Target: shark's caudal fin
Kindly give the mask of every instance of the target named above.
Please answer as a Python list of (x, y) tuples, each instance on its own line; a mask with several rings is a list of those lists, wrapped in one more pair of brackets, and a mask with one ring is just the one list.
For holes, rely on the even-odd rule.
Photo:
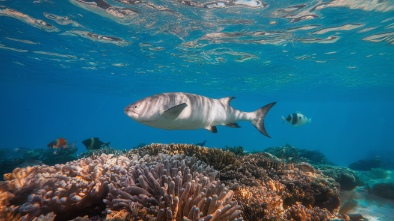
[(270, 137), (266, 131), (264, 125), (264, 120), (265, 116), (269, 110), (270, 110), (272, 106), (276, 104), (276, 102), (275, 102), (268, 104), (259, 109), (252, 113), (256, 114), (255, 115), (255, 119), (253, 121), (252, 119), (252, 124), (263, 134), (268, 137)]

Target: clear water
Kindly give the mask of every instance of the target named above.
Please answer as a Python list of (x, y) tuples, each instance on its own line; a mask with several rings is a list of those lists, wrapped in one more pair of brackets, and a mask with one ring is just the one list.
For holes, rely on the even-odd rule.
[[(0, 7), (0, 148), (28, 147), (33, 148), (46, 148), (46, 144), (58, 137), (63, 137), (76, 144), (80, 152), (86, 151), (80, 141), (95, 136), (119, 149), (128, 149), (141, 143), (195, 143), (207, 140), (208, 147), (242, 146), (249, 151), (290, 144), (296, 147), (321, 151), (333, 162), (343, 166), (362, 158), (394, 152), (394, 3), (390, 1), (348, 0), (326, 1), (266, 1), (246, 0), (221, 2), (197, 1), (184, 2), (156, 0), (152, 1), (44, 1), (22, 1), (2, 0)], [(278, 102), (266, 116), (266, 129), (272, 138), (263, 137), (249, 122), (241, 122), (241, 129), (218, 127), (218, 134), (213, 134), (205, 130), (170, 131), (147, 127), (129, 119), (123, 112), (125, 106), (143, 97), (158, 93), (175, 91), (195, 93), (214, 98), (233, 96), (232, 107), (245, 111), (252, 111), (270, 102)], [(312, 123), (298, 127), (282, 124), (281, 117), (298, 111), (313, 119)], [(222, 7), (209, 8), (215, 4)]]

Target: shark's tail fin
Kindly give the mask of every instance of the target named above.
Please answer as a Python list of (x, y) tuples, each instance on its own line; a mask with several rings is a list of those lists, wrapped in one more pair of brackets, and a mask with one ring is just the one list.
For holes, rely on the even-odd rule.
[(255, 119), (252, 120), (252, 124), (263, 134), (268, 137), (270, 137), (266, 131), (264, 125), (264, 120), (265, 116), (269, 110), (270, 110), (272, 106), (276, 104), (276, 102), (274, 102), (269, 104), (268, 104), (259, 109), (254, 112), (253, 112), (255, 116)]

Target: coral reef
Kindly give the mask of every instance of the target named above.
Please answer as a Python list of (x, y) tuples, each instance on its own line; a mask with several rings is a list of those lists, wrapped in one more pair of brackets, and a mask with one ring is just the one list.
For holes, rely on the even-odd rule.
[(143, 147), (130, 150), (127, 154), (139, 154), (140, 156), (149, 155), (156, 155), (159, 153), (163, 153), (171, 155), (182, 154), (189, 156), (193, 156), (202, 161), (213, 167), (217, 170), (228, 169), (234, 169), (239, 166), (239, 162), (235, 154), (229, 151), (224, 151), (220, 149), (216, 148), (209, 148), (205, 147), (197, 146), (193, 144), (152, 144)]
[(0, 174), (10, 173), (11, 171), (17, 167), (24, 167), (45, 164), (50, 165), (61, 164), (78, 159), (76, 153), (78, 149), (76, 148), (66, 148), (52, 149), (48, 148), (42, 149), (16, 148), (2, 148), (0, 151)]
[(69, 219), (76, 215), (83, 214), (97, 213), (99, 208), (104, 206), (102, 199), (106, 196), (108, 181), (115, 169), (115, 165), (123, 165), (128, 158), (124, 157), (119, 159), (104, 155), (102, 157), (94, 160), (87, 158), (63, 164), (58, 164), (54, 166), (36, 166), (24, 168), (15, 168), (12, 173), (3, 175), (6, 181), (1, 183), (8, 196), (7, 200), (2, 202), (8, 208), (2, 211), (6, 213), (13, 213), (17, 215), (22, 215), (24, 219), (31, 219), (52, 212), (56, 213), (57, 219), (62, 220)]
[(50, 149), (42, 150), (41, 148), (42, 154), (40, 158), (39, 158), (44, 164), (48, 165), (63, 164), (77, 159), (77, 154), (76, 154), (78, 150), (76, 147), (71, 147), (69, 148)]
[(224, 151), (228, 151), (232, 152), (236, 155), (239, 156), (243, 156), (248, 154), (244, 149), (242, 146), (232, 146), (234, 147), (228, 146), (226, 145), (223, 149)]
[(333, 179), (322, 174), (320, 171), (316, 170), (310, 165), (306, 163), (301, 163), (297, 164), (289, 164), (284, 171), (284, 175), (281, 176), (281, 182), (288, 188), (287, 192), (291, 193), (284, 198), (284, 206), (292, 206), (297, 202), (301, 202), (304, 206), (311, 207), (318, 207), (327, 209), (328, 211), (333, 212), (339, 207), (340, 201), (339, 197), (340, 191), (340, 187), (338, 183)]
[[(326, 176), (306, 162), (288, 163), (269, 153), (257, 153), (237, 156), (232, 152), (214, 148), (208, 148), (187, 144), (152, 144), (125, 152), (111, 149), (92, 152), (78, 160), (53, 166), (43, 165), (24, 168), (17, 168), (4, 176), (5, 181), (0, 182), (0, 217), (5, 217), (9, 220), (73, 220), (77, 221), (100, 220), (241, 220), (324, 220), (331, 216), (339, 207), (339, 186), (334, 179)], [(102, 153), (115, 153), (108, 155)]]
[[(306, 163), (286, 164), (280, 159), (269, 153), (256, 153), (238, 157), (219, 149), (209, 149), (187, 144), (166, 145), (160, 144), (153, 144), (130, 152), (136, 153), (137, 150), (140, 155), (164, 153), (171, 154), (185, 153), (185, 155), (194, 156), (216, 169), (220, 171), (219, 179), (235, 191), (235, 196), (243, 208), (245, 220), (262, 220), (262, 217), (267, 217), (263, 220), (273, 220), (271, 219), (283, 220), (284, 211), (299, 202), (308, 207), (319, 207), (325, 209), (329, 212), (334, 212), (339, 206), (339, 184), (333, 179), (324, 175), (319, 171), (314, 169), (310, 164)], [(237, 165), (234, 169), (234, 163), (227, 159), (233, 159)], [(246, 196), (254, 196), (253, 200)], [(212, 157), (207, 156), (211, 153)]]
[(283, 160), (284, 161), (289, 163), (306, 162), (314, 165), (325, 164), (333, 165), (333, 163), (329, 161), (328, 160), (320, 151), (316, 150), (299, 149), (292, 146), (288, 144), (284, 145), (286, 146), (273, 147), (269, 147), (263, 151), (268, 152)]
[[(13, 172), (11, 171), (20, 165), (22, 165), (25, 161), (25, 160), (21, 158), (16, 158), (18, 159), (1, 159), (0, 162), (0, 174), (4, 174), (6, 173)], [(3, 179), (2, 175), (0, 178), (0, 181), (4, 180)]]
[(331, 216), (330, 212), (329, 212), (325, 209), (320, 209), (319, 207), (315, 207), (311, 209), (306, 208), (305, 206), (298, 202), (297, 203), (291, 206), (286, 212), (284, 216), (285, 220), (305, 221), (329, 220)]
[[(118, 214), (123, 210), (121, 213), (126, 214), (127, 219), (137, 220), (145, 216), (144, 220), (235, 220), (241, 213), (240, 206), (232, 199), (235, 194), (219, 181), (215, 181), (216, 171), (200, 161), (183, 155), (175, 155), (171, 157), (167, 155), (160, 154), (156, 157), (150, 156), (145, 157), (142, 165), (136, 165), (132, 173), (123, 175), (121, 183), (109, 184), (109, 195), (104, 202), (107, 204), (107, 214)], [(139, 182), (140, 186), (134, 184)]]
[(78, 157), (78, 159), (90, 157), (92, 158), (96, 158), (102, 155), (103, 154), (107, 154), (107, 155), (111, 154), (115, 156), (119, 156), (125, 152), (109, 147), (104, 147), (100, 149), (98, 149), (88, 150), (87, 152), (79, 154)]
[(236, 199), (240, 202), (245, 220), (283, 220), (282, 215), (284, 212), (282, 195), (284, 194), (285, 186), (279, 182), (271, 180), (266, 181), (258, 181), (257, 185), (252, 187), (248, 186), (244, 186), (240, 187), (235, 190), (235, 195)]
[(353, 170), (357, 170), (366, 171), (370, 170), (373, 168), (381, 168), (383, 165), (383, 161), (379, 159), (361, 159), (363, 160), (359, 160), (350, 164), (349, 163), (349, 168)]
[(220, 175), (220, 179), (224, 182), (229, 185), (236, 183), (246, 186), (271, 189), (266, 185), (262, 185), (261, 180), (270, 183), (274, 182), (276, 186), (283, 186), (283, 192), (274, 193), (280, 196), (283, 201), (283, 208), (287, 208), (298, 202), (302, 202), (303, 206), (314, 207), (318, 206), (332, 212), (339, 207), (340, 202), (339, 197), (340, 190), (339, 185), (335, 180), (322, 174), (320, 171), (316, 170), (309, 163), (283, 164), (279, 159), (268, 154), (259, 153), (245, 156), (240, 159), (241, 165), (236, 171), (221, 171)]
[(353, 171), (347, 168), (343, 167), (326, 165), (320, 165), (316, 167), (320, 170), (327, 176), (334, 178), (336, 182), (338, 182), (341, 186), (341, 190), (351, 190), (358, 186), (360, 186), (364, 185), (364, 183), (360, 177)]
[(134, 208), (139, 208), (139, 217), (144, 210), (154, 220), (163, 220), (172, 217), (177, 220), (183, 220), (183, 216), (193, 220), (202, 216), (208, 219), (210, 217), (220, 220), (235, 220), (241, 213), (237, 201), (233, 200), (233, 191), (229, 190), (226, 186), (215, 179), (217, 172), (202, 162), (194, 158), (179, 155), (173, 156), (163, 155), (140, 158), (136, 155), (129, 155), (130, 159), (123, 156), (103, 155), (95, 159), (85, 158), (64, 164), (58, 164), (54, 166), (38, 166), (16, 169), (11, 173), (5, 175), (5, 181), (0, 183), (0, 206), (1, 210), (0, 215), (10, 217), (10, 220), (29, 219), (33, 219), (45, 215), (49, 212), (54, 212), (56, 216), (55, 220), (66, 220), (75, 218), (80, 215), (88, 214), (93, 215), (105, 211), (108, 219), (117, 219), (122, 213), (122, 217), (132, 218), (136, 216)]

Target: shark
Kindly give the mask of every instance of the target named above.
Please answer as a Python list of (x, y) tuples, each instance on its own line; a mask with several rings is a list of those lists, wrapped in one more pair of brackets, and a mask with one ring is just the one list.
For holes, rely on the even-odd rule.
[(124, 111), (127, 116), (142, 124), (161, 129), (176, 130), (183, 130), (204, 129), (217, 134), (217, 126), (221, 125), (233, 128), (240, 128), (237, 121), (249, 121), (265, 136), (270, 137), (267, 132), (264, 126), (264, 120), (267, 113), (277, 102), (272, 102), (252, 112), (244, 112), (233, 108), (230, 104), (234, 97), (227, 97), (215, 99), (195, 94), (180, 92), (174, 92), (170, 93), (162, 93), (146, 97), (125, 107)]

